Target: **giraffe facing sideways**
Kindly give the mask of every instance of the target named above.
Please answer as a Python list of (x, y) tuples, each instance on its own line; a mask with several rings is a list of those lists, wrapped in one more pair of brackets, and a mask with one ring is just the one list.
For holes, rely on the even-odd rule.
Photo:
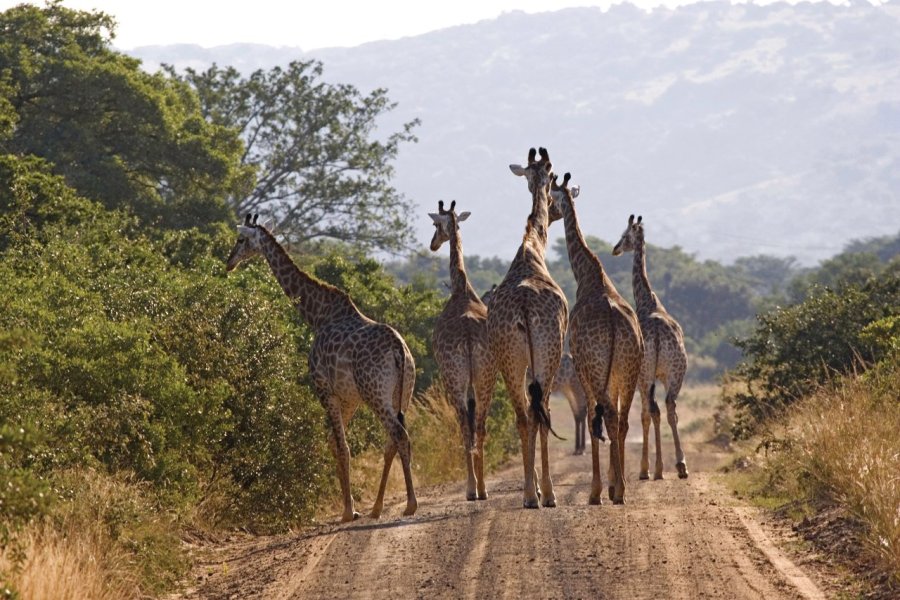
[(408, 501), (403, 515), (413, 515), (418, 507), (411, 474), (411, 445), (404, 423), (404, 414), (413, 394), (415, 367), (412, 355), (402, 337), (390, 326), (373, 321), (361, 313), (347, 294), (333, 286), (315, 279), (299, 269), (271, 232), (248, 216), (238, 229), (238, 238), (227, 260), (226, 270), (230, 271), (243, 261), (259, 255), (263, 256), (281, 287), (315, 335), (309, 355), (309, 370), (316, 393), (326, 412), (331, 428), (331, 446), (335, 456), (344, 504), (342, 522), (350, 521), (360, 516), (355, 511), (350, 486), (350, 453), (345, 428), (361, 402), (368, 405), (387, 431), (383, 473), (371, 517), (378, 518), (381, 514), (388, 475), (395, 454), (400, 453)]
[(642, 218), (631, 215), (625, 231), (613, 250), (613, 254), (617, 256), (629, 251), (634, 252), (632, 285), (637, 311), (645, 343), (646, 350), (639, 383), (642, 400), (642, 413), (643, 443), (640, 479), (649, 479), (648, 440), (649, 422), (653, 421), (656, 450), (654, 479), (663, 479), (663, 469), (660, 432), (660, 409), (654, 398), (656, 381), (662, 381), (666, 388), (665, 402), (667, 410), (667, 419), (672, 432), (675, 448), (678, 478), (688, 478), (688, 472), (677, 426), (676, 400), (682, 386), (687, 366), (687, 358), (681, 326), (667, 311), (651, 287), (646, 268), (646, 251)]
[(466, 500), (487, 499), (484, 477), (484, 444), (486, 437), (486, 421), (497, 376), (497, 370), (491, 357), (487, 333), (487, 308), (470, 283), (465, 270), (459, 224), (470, 216), (469, 211), (457, 215), (455, 211), (456, 201), (452, 202), (449, 210), (444, 210), (444, 202), (440, 201), (437, 213), (428, 213), (435, 225), (435, 232), (430, 245), (431, 251), (437, 251), (447, 241), (450, 246), (450, 296), (435, 324), (433, 334), (433, 350), (450, 403), (456, 410), (464, 443), (467, 474)]

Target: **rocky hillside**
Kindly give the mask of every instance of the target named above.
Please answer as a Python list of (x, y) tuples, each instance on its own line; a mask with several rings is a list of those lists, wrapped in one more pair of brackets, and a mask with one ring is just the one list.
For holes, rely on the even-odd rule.
[(468, 253), (513, 257), (531, 204), (524, 182), (509, 174), (508, 163), (525, 161), (528, 146), (548, 146), (558, 172), (571, 171), (583, 190), (578, 203), (584, 231), (608, 240), (616, 240), (630, 212), (643, 214), (652, 244), (679, 245), (701, 257), (725, 260), (757, 253), (793, 255), (808, 264), (838, 252), (851, 239), (893, 233), (900, 229), (900, 1), (878, 6), (856, 2), (844, 8), (824, 2), (760, 6), (711, 2), (645, 12), (631, 5), (618, 5), (605, 12), (587, 7), (540, 14), (508, 13), (499, 18), (394, 41), (375, 42), (356, 47), (302, 51), (296, 48), (237, 45), (205, 49), (193, 46), (142, 47), (133, 51), (151, 70), (161, 62), (199, 68), (213, 61), (249, 71), (299, 58), (323, 60), (328, 80), (354, 84), (364, 91), (383, 86), (399, 105), (384, 124), (392, 130), (411, 118), (421, 118), (418, 144), (405, 147), (397, 164), (396, 186), (423, 208), (413, 217), (424, 245), (432, 231), (425, 211), (434, 209), (438, 199), (456, 199), (462, 209), (474, 212), (463, 238)]

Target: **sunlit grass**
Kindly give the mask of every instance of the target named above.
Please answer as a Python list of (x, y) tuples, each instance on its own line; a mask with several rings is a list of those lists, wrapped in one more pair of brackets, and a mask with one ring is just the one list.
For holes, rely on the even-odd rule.
[(863, 525), (863, 552), (872, 556), (900, 584), (900, 434), (900, 401), (896, 398), (900, 385), (900, 364), (883, 365), (861, 377), (848, 379), (830, 388), (824, 388), (796, 404), (779, 423), (771, 425), (766, 433), (743, 445), (747, 457), (726, 476), (729, 484), (739, 494), (764, 507), (782, 509), (795, 519), (809, 514), (813, 506), (822, 501), (839, 506)]

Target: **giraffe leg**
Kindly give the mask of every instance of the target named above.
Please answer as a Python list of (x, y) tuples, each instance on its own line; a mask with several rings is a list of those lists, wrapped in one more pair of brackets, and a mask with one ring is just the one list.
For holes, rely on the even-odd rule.
[[(600, 441), (592, 427), (590, 431), (592, 464), (592, 480), (591, 491), (589, 499), (589, 504), (594, 505), (602, 505), (602, 482), (599, 453), (600, 447)], [(594, 424), (595, 414), (595, 409), (592, 403), (587, 413), (589, 420)]]
[(477, 393), (476, 432), (474, 457), (477, 487), (477, 499), (482, 500), (489, 498), (485, 488), (484, 469), (484, 447), (487, 437), (486, 423), (492, 399), (493, 390), (496, 379), (496, 372), (486, 378), (487, 382), (479, 386)]
[(640, 391), (642, 400), (641, 425), (642, 423), (642, 451), (639, 478), (641, 480), (649, 480), (649, 429), (651, 421), (651, 417), (649, 403), (647, 394), (643, 387)]
[(609, 463), (609, 471), (608, 475), (609, 479), (608, 494), (610, 500), (615, 504), (621, 503), (621, 497), (624, 492), (624, 482), (622, 472), (622, 463), (620, 459), (619, 428), (620, 421), (617, 409), (611, 406), (604, 410), (604, 420), (610, 440)]
[(667, 389), (666, 401), (667, 413), (667, 419), (672, 431), (676, 455), (676, 467), (679, 478), (683, 479), (687, 478), (689, 474), (687, 468), (684, 453), (681, 444), (677, 426), (678, 422), (678, 418), (676, 410), (676, 400), (680, 387), (680, 382)]
[[(549, 452), (549, 430), (545, 427), (536, 427), (540, 430), (541, 448), (541, 462), (542, 466), (541, 479), (541, 489), (542, 505), (546, 507), (556, 507), (556, 498), (550, 473)], [(549, 415), (549, 406), (547, 409)]]
[[(467, 473), (466, 499), (473, 502), (477, 497), (476, 487), (475, 450), (475, 433), (471, 427), (474, 423), (470, 421), (468, 402), (465, 397), (465, 389), (463, 392), (458, 394), (456, 393), (452, 394), (452, 401), (456, 410), (462, 436), (463, 440), (463, 457)], [(473, 405), (472, 410), (476, 409)]]
[(651, 415), (653, 422), (656, 453), (656, 459), (653, 480), (659, 480), (663, 479), (663, 471), (662, 450), (660, 426), (660, 421), (661, 417), (659, 407), (657, 403), (654, 400), (651, 406)]
[(344, 507), (341, 522), (347, 522), (359, 518), (359, 514), (354, 509), (354, 502), (351, 494), (349, 473), (350, 453), (349, 446), (347, 442), (343, 425), (338, 417), (332, 416), (329, 410), (329, 416), (332, 426), (332, 431), (330, 437), (331, 447), (335, 458), (342, 494)]
[(624, 403), (618, 414), (619, 419), (618, 438), (619, 453), (618, 457), (619, 463), (619, 471), (616, 486), (615, 496), (613, 500), (614, 504), (624, 504), (624, 499), (626, 476), (625, 463), (625, 444), (629, 427), (628, 417), (630, 406), (630, 401)]
[(389, 474), (393, 460), (397, 451), (397, 447), (392, 438), (389, 438), (386, 444), (384, 455), (384, 461), (383, 470), (378, 492), (375, 503), (370, 514), (371, 518), (379, 518), (383, 508), (383, 499)]
[(523, 462), (524, 476), (523, 507), (528, 508), (539, 508), (539, 497), (536, 490), (535, 479), (535, 448), (534, 444), (536, 432), (533, 426), (533, 419), (530, 419), (527, 413), (524, 384), (524, 366), (517, 377), (514, 370), (501, 372), (512, 404), (516, 413), (516, 424), (520, 439)]
[(414, 514), (417, 508), (417, 501), (414, 490), (411, 471), (411, 444), (406, 430), (392, 410), (380, 411), (380, 416), (389, 438), (385, 452), (385, 462), (378, 494), (371, 514), (372, 518), (378, 518), (381, 514), (388, 475), (395, 454), (399, 453), (402, 465), (406, 487), (407, 497), (407, 506), (403, 514), (407, 516)]

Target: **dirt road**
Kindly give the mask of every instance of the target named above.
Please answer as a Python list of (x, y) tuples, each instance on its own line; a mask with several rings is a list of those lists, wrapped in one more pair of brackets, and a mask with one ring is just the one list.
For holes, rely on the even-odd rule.
[[(589, 506), (590, 456), (570, 456), (571, 442), (555, 442), (552, 470), (559, 507), (523, 510), (521, 460), (488, 479), (489, 500), (466, 503), (462, 483), (419, 490), (419, 511), (412, 517), (402, 517), (403, 496), (395, 497), (379, 521), (366, 518), (344, 525), (325, 526), (300, 534), (238, 541), (209, 553), (194, 574), (196, 587), (187, 593), (186, 598), (236, 599), (431, 598), (652, 598), (656, 599), (743, 598), (825, 598), (816, 584), (781, 551), (757, 520), (754, 510), (736, 501), (715, 481), (712, 471), (724, 458), (709, 445), (687, 444), (690, 479), (678, 480), (673, 470), (671, 443), (666, 448), (666, 480), (637, 481), (640, 443), (630, 442), (625, 506)], [(554, 415), (565, 415), (561, 405)]]

